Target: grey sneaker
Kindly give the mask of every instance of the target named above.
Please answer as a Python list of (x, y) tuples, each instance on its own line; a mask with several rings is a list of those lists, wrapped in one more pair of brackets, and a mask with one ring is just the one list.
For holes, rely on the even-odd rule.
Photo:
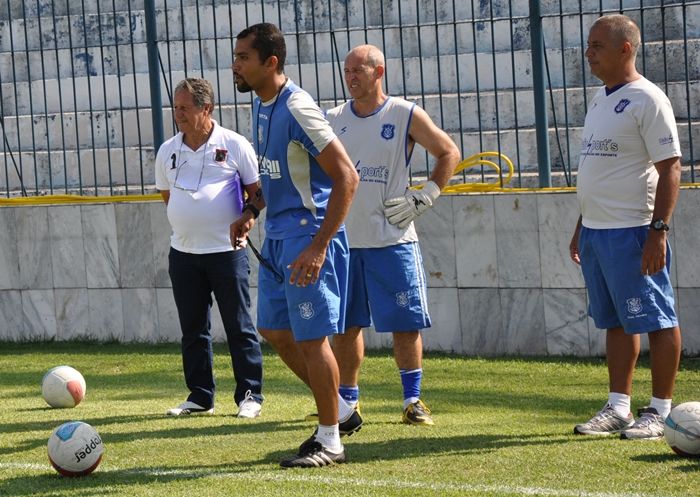
[(170, 409), (165, 413), (170, 416), (204, 415), (211, 415), (215, 412), (213, 407), (207, 408), (190, 401), (186, 401), (176, 407)]
[(619, 433), (628, 428), (634, 426), (634, 416), (630, 413), (627, 417), (623, 417), (618, 414), (610, 404), (606, 404), (604, 408), (589, 420), (585, 423), (576, 425), (574, 429), (574, 434), (588, 435), (606, 436)]
[(665, 419), (659, 415), (656, 409), (649, 407), (638, 409), (638, 419), (633, 426), (622, 431), (620, 435), (621, 439), (658, 440), (664, 437), (664, 429)]

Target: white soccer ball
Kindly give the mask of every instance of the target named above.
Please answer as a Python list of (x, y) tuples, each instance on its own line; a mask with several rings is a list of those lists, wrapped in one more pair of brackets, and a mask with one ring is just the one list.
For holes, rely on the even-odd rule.
[(682, 456), (689, 457), (700, 457), (700, 402), (686, 402), (679, 405), (672, 409), (665, 421), (664, 435), (667, 442), (674, 452)]
[(72, 421), (63, 424), (54, 431), (48, 441), (48, 455), (50, 463), (61, 475), (71, 477), (88, 475), (94, 471), (101, 462), (104, 448), (101, 437), (93, 427), (86, 423), (78, 421)]
[(72, 367), (64, 365), (52, 368), (45, 374), (42, 380), (42, 395), (45, 400), (51, 407), (59, 408), (76, 407), (83, 399), (86, 392), (86, 383), (81, 373)]

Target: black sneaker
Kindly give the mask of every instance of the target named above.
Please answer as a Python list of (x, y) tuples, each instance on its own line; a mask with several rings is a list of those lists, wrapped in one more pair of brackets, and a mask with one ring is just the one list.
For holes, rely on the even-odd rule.
[(281, 467), (288, 468), (314, 468), (326, 466), (330, 466), (346, 462), (344, 448), (338, 454), (326, 448), (313, 436), (300, 445), (299, 453), (280, 462)]
[(360, 414), (359, 409), (354, 409), (350, 417), (346, 420), (339, 423), (339, 430), (340, 436), (350, 436), (354, 433), (358, 432), (361, 428), (363, 424), (363, 420)]

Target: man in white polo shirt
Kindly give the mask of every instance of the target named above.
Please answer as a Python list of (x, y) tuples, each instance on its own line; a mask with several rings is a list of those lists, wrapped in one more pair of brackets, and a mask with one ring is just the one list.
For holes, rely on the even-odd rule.
[[(609, 379), (609, 395), (607, 404), (588, 422), (576, 425), (574, 433), (586, 435), (604, 435), (617, 434), (623, 439), (658, 439), (663, 436), (664, 420), (669, 413), (681, 349), (681, 338), (674, 306), (674, 296), (669, 274), (671, 254), (667, 238), (668, 226), (677, 200), (680, 180), (680, 148), (675, 120), (669, 99), (658, 87), (640, 75), (635, 69), (635, 57), (641, 42), (640, 32), (632, 20), (622, 14), (600, 17), (590, 29), (586, 54), (592, 73), (605, 83), (590, 102), (585, 121), (579, 165), (577, 191), (581, 213), (570, 245), (571, 259), (581, 265), (589, 296), (589, 312), (598, 328), (607, 329), (606, 344)], [(630, 408), (633, 372), (640, 349), (640, 334), (648, 334), (652, 377), (652, 396), (650, 405), (639, 410), (636, 422)]]
[(262, 402), (262, 355), (256, 331), (250, 314), (249, 263), (243, 242), (231, 246), (231, 224), (240, 217), (244, 208), (243, 187), (251, 198), (259, 191), (257, 160), (253, 148), (244, 137), (220, 126), (211, 117), (214, 106), (214, 94), (211, 84), (203, 79), (189, 78), (180, 82), (175, 89), (173, 113), (180, 132), (160, 146), (155, 163), (156, 186), (167, 205), (168, 218), (173, 230), (169, 258), (169, 270), (182, 333), (182, 352), (184, 375), (190, 394), (185, 402), (167, 411), (168, 415), (212, 414), (214, 410), (215, 382), (212, 370), (213, 356), (210, 329), (211, 293), (216, 297), (225, 330), (236, 383), (234, 399), (239, 408), (238, 418), (253, 418), (259, 415)]

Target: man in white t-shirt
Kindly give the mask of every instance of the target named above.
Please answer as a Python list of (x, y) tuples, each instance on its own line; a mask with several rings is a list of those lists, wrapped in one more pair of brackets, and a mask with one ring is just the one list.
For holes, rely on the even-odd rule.
[[(577, 191), (581, 214), (570, 243), (570, 254), (573, 261), (581, 265), (589, 296), (589, 312), (598, 328), (607, 330), (606, 344), (609, 380), (609, 401), (591, 420), (575, 426), (574, 433), (586, 435), (619, 434), (622, 439), (658, 439), (663, 436), (664, 420), (670, 411), (675, 380), (680, 358), (681, 337), (674, 306), (674, 296), (669, 274), (671, 254), (667, 238), (668, 226), (677, 200), (680, 180), (680, 148), (675, 120), (670, 102), (663, 91), (636, 72), (635, 59), (641, 40), (639, 30), (632, 20), (622, 14), (600, 17), (590, 29), (586, 54), (592, 73), (605, 83), (590, 102), (585, 121), (579, 165)], [(652, 377), (652, 398), (649, 406), (639, 409), (636, 422), (631, 412), (631, 396), (633, 372), (640, 349), (640, 334), (648, 334)]]
[[(213, 293), (217, 301), (227, 338), (236, 384), (234, 399), (239, 408), (238, 418), (254, 418), (260, 414), (262, 401), (262, 354), (250, 311), (249, 279), (249, 264), (244, 245), (230, 227), (245, 208), (243, 201), (243, 188), (251, 198), (257, 194), (259, 187), (257, 161), (251, 144), (242, 136), (221, 126), (211, 118), (214, 106), (214, 94), (211, 84), (203, 79), (189, 78), (179, 83), (175, 90), (173, 110), (175, 120), (180, 132), (161, 145), (155, 163), (156, 186), (166, 203), (168, 218), (173, 231), (169, 256), (169, 272), (182, 333), (182, 355), (185, 380), (190, 393), (185, 402), (167, 411), (168, 415), (212, 414), (214, 410), (215, 390), (210, 314)], [(237, 243), (232, 244), (232, 234)]]

